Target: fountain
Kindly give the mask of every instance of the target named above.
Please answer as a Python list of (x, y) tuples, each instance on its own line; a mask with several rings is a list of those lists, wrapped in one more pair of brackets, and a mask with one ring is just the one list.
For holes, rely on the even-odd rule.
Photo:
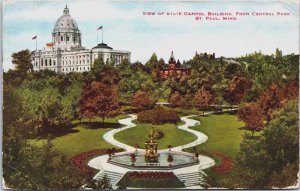
[(144, 157), (145, 155), (145, 160), (148, 162), (158, 162), (158, 156), (157, 152), (158, 142), (156, 141), (154, 136), (156, 132), (155, 132), (153, 128), (152, 129), (149, 135), (150, 140), (145, 142), (145, 146), (146, 150), (145, 153)]
[(108, 163), (123, 167), (130, 169), (157, 169), (155, 170), (164, 169), (175, 169), (194, 165), (199, 164), (199, 160), (193, 154), (185, 152), (176, 152), (168, 150), (158, 152), (158, 142), (155, 136), (157, 132), (152, 128), (149, 134), (149, 140), (145, 142), (145, 150), (137, 150), (133, 152), (124, 153), (116, 154), (109, 159)]

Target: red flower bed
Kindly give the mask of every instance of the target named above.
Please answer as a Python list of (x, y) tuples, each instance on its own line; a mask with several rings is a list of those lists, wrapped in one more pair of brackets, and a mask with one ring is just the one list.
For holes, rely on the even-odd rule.
[(73, 156), (73, 157), (70, 158), (72, 165), (74, 165), (76, 167), (83, 173), (90, 176), (94, 173), (93, 172), (92, 168), (85, 164), (86, 160), (93, 157), (100, 155), (108, 154), (112, 152), (112, 151), (117, 152), (123, 151), (121, 149), (117, 149), (113, 148), (114, 149), (98, 149), (86, 152), (81, 153)]
[(170, 178), (176, 178), (175, 174), (172, 172), (150, 172), (144, 171), (146, 172), (142, 171), (131, 171), (133, 172), (128, 172), (127, 175), (128, 178), (138, 179), (142, 179), (147, 178), (153, 179)]
[(220, 165), (212, 168), (212, 171), (217, 174), (224, 174), (230, 172), (233, 166), (233, 164), (231, 158), (226, 156), (222, 153), (217, 152), (214, 152), (210, 153), (205, 153), (207, 154), (211, 156), (211, 157), (215, 157), (219, 159), (220, 161)]

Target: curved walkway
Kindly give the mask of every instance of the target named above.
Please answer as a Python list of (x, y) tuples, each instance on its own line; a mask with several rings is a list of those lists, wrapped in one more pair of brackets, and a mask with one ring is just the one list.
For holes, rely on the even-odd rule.
[[(190, 143), (172, 148), (173, 151), (180, 151), (183, 149), (195, 146), (200, 144), (206, 141), (209, 138), (204, 134), (200, 132), (188, 128), (194, 126), (201, 124), (200, 123), (200, 122), (196, 120), (188, 118), (196, 116), (198, 115), (191, 115), (193, 116), (181, 117), (181, 121), (183, 121), (186, 123), (177, 127), (178, 128), (193, 134), (198, 138), (196, 140)], [(120, 128), (109, 131), (103, 135), (104, 140), (109, 143), (113, 145), (124, 149), (127, 151), (135, 151), (135, 148), (133, 147), (118, 141), (114, 138), (114, 135), (119, 132), (136, 126), (132, 121), (137, 119), (137, 115), (129, 114), (130, 117), (124, 119), (118, 120), (119, 123), (126, 126)], [(164, 149), (160, 151), (165, 151), (169, 149)], [(138, 149), (141, 151), (144, 149)]]
[(103, 135), (104, 140), (109, 143), (116, 146), (124, 149), (128, 151), (134, 151), (135, 149), (135, 148), (126, 144), (120, 142), (114, 139), (114, 134), (115, 134), (126, 129), (131, 128), (137, 126), (132, 121), (138, 118), (136, 117), (138, 116), (131, 114), (128, 115), (131, 117), (127, 118), (118, 120), (119, 123), (126, 126), (116, 129), (112, 129), (114, 130), (109, 131)]
[[(198, 175), (201, 170), (209, 168), (215, 165), (215, 161), (211, 158), (200, 154), (199, 159), (200, 163), (195, 165), (181, 168), (172, 170), (171, 171), (186, 185), (186, 189), (202, 189), (199, 185), (195, 185), (194, 181), (198, 182)], [(118, 178), (113, 184), (115, 185), (127, 172), (133, 170), (107, 163), (108, 157), (106, 154), (92, 159), (88, 162), (88, 165), (93, 168), (100, 170), (95, 176), (94, 179), (97, 179), (105, 174), (109, 174), (111, 173), (115, 174), (119, 174)], [(137, 126), (132, 121), (138, 118), (136, 115), (130, 114), (128, 118), (119, 120), (117, 121), (125, 127), (111, 130), (103, 135), (104, 140), (111, 144), (124, 149), (127, 151), (117, 154), (121, 154), (135, 151), (135, 148), (120, 142), (114, 139), (114, 135), (119, 132), (126, 129), (131, 128)], [(199, 125), (200, 123), (199, 121), (192, 119), (188, 119), (191, 117), (198, 116), (193, 114), (192, 116), (182, 117), (180, 119), (186, 123), (177, 127), (180, 129), (186, 131), (193, 134), (197, 136), (196, 140), (188, 144), (172, 148), (172, 152), (182, 152), (182, 148), (183, 149), (195, 146), (205, 142), (208, 138), (205, 134), (188, 128), (188, 127)], [(146, 170), (149, 171), (167, 171), (165, 170)], [(138, 149), (138, 152), (144, 152), (144, 149)], [(159, 150), (160, 151), (166, 151), (169, 149)], [(136, 169), (133, 171), (141, 171)]]

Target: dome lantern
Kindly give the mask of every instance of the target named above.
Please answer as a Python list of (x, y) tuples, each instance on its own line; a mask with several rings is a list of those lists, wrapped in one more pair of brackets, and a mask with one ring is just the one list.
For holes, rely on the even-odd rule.
[(67, 4), (63, 12), (64, 15), (69, 15), (69, 10), (67, 6)]

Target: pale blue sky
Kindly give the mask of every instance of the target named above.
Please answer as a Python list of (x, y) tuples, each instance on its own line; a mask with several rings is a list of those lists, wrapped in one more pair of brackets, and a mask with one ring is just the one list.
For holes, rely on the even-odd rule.
[[(153, 52), (167, 60), (173, 49), (176, 59), (185, 60), (192, 58), (196, 51), (201, 52), (215, 52), (217, 56), (234, 57), (261, 50), (262, 52), (270, 54), (274, 52), (277, 47), (283, 50), (283, 54), (294, 53), (298, 54), (299, 40), (299, 21), (298, 0), (285, 3), (275, 1), (255, 2), (228, 2), (224, 1), (200, 2), (187, 2), (165, 1), (161, 2), (145, 1), (117, 1), (73, 0), (65, 1), (61, 0), (51, 1), (25, 1), (5, 0), (4, 5), (4, 29), (3, 33), (4, 39), (4, 70), (12, 68), (11, 59), (11, 53), (26, 49), (35, 50), (35, 41), (30, 39), (38, 34), (38, 48), (43, 48), (47, 42), (51, 42), (51, 35), (54, 25), (67, 3), (70, 10), (70, 15), (76, 20), (82, 35), (82, 45), (89, 49), (96, 46), (97, 33), (96, 29), (100, 26), (104, 25), (104, 42), (115, 49), (131, 51), (132, 62), (139, 60), (143, 63), (148, 60)], [(229, 11), (233, 13), (238, 12), (289, 12), (292, 16), (282, 17), (239, 17), (237, 21), (196, 21), (194, 17), (184, 16), (144, 16), (142, 11), (171, 11), (224, 12)], [(102, 34), (99, 33), (99, 40)]]

